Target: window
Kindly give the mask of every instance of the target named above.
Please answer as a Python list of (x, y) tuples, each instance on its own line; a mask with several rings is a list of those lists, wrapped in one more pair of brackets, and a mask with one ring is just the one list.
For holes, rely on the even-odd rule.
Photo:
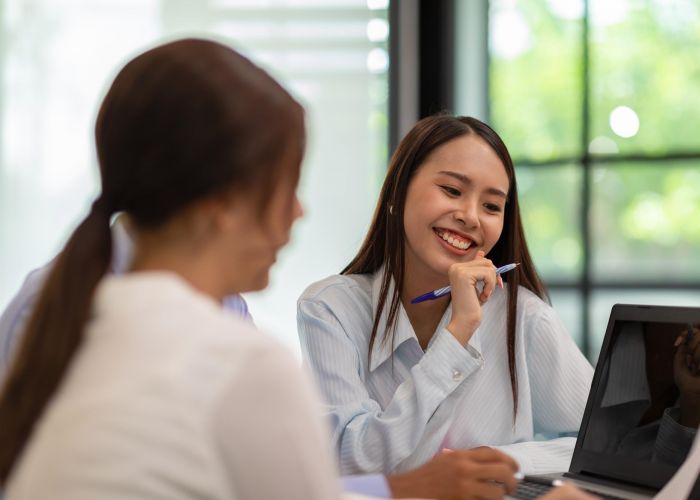
[(5, 307), (28, 271), (46, 263), (61, 247), (69, 233), (84, 215), (99, 188), (92, 136), (97, 105), (116, 71), (134, 54), (163, 40), (187, 35), (213, 37), (230, 42), (283, 81), (307, 108), (308, 148), (300, 189), (307, 216), (296, 226), (292, 244), (284, 250), (274, 270), (269, 290), (248, 297), (255, 321), (298, 351), (296, 328), (296, 298), (313, 281), (339, 271), (353, 255), (369, 222), (386, 164), (388, 96), (388, 0), (212, 0), (207, 2), (183, 0), (5, 0), (2, 4), (3, 55), (0, 61), (0, 243), (0, 307)]
[[(554, 305), (589, 358), (596, 358), (612, 303), (625, 302), (700, 305), (700, 133), (700, 72), (696, 61), (700, 43), (700, 3), (696, 0), (629, 0), (610, 3), (603, 0), (492, 0), (488, 6), (488, 92), (488, 120), (507, 143), (515, 162), (528, 241), (539, 269), (548, 285)], [(457, 103), (465, 86), (457, 84)]]

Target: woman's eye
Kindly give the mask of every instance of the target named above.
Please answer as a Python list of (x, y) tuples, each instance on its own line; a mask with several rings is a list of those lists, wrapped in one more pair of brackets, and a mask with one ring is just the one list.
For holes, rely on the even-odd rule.
[(499, 205), (487, 203), (484, 206), (488, 211), (493, 212), (499, 212), (501, 211), (501, 207)]
[(461, 195), (461, 192), (457, 189), (450, 186), (440, 186), (442, 190), (451, 196), (456, 197)]

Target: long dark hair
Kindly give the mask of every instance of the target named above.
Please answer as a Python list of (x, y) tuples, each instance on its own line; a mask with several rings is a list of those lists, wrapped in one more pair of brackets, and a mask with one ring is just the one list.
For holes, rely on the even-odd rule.
[[(108, 269), (111, 258), (110, 217), (117, 212), (125, 212), (138, 228), (156, 228), (195, 201), (226, 192), (233, 195), (244, 190), (259, 193), (261, 213), (265, 207), (264, 189), (284, 175), (297, 175), (304, 147), (303, 108), (267, 73), (227, 46), (207, 40), (187, 39), (164, 44), (137, 56), (120, 71), (104, 99), (97, 117), (95, 136), (101, 176), (101, 192), (87, 216), (72, 234), (53, 266), (23, 336), (23, 340), (0, 395), (0, 486), (5, 484), (35, 425), (55, 391), (81, 342), (95, 288)], [(294, 156), (288, 162), (289, 150)]]
[(375, 273), (384, 265), (384, 270), (377, 309), (370, 337), (368, 357), (376, 340), (382, 310), (386, 307), (392, 278), (395, 284), (385, 328), (387, 333), (380, 341), (386, 342), (393, 338), (405, 271), (405, 232), (403, 222), (404, 207), (408, 188), (414, 174), (432, 151), (455, 138), (475, 134), (490, 146), (502, 162), (509, 180), (509, 190), (504, 212), (504, 224), (502, 234), (488, 256), (497, 265), (519, 261), (520, 266), (502, 277), (508, 282), (507, 293), (508, 308), (507, 317), (507, 351), (514, 409), (513, 418), (517, 415), (517, 403), (518, 385), (515, 355), (515, 329), (518, 287), (522, 286), (530, 290), (543, 299), (548, 300), (545, 288), (536, 271), (528, 250), (520, 215), (514, 166), (507, 148), (496, 132), (486, 124), (474, 118), (438, 114), (420, 120), (401, 141), (392, 157), (370, 228), (358, 253), (341, 273), (346, 274)]

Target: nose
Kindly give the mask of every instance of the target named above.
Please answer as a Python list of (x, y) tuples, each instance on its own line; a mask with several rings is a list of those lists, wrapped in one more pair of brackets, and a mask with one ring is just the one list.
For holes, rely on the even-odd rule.
[(298, 197), (298, 196), (295, 195), (293, 211), (293, 220), (296, 220), (300, 218), (304, 215), (304, 209)]
[(467, 228), (477, 228), (480, 224), (478, 214), (477, 200), (467, 200), (454, 211), (453, 215), (456, 221)]

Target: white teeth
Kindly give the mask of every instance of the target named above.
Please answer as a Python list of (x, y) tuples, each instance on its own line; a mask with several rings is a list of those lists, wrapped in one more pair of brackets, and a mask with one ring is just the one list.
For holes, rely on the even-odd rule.
[(467, 249), (471, 246), (471, 242), (465, 242), (458, 239), (447, 233), (448, 232), (444, 232), (439, 235), (442, 239), (449, 243), (456, 248), (463, 250)]

